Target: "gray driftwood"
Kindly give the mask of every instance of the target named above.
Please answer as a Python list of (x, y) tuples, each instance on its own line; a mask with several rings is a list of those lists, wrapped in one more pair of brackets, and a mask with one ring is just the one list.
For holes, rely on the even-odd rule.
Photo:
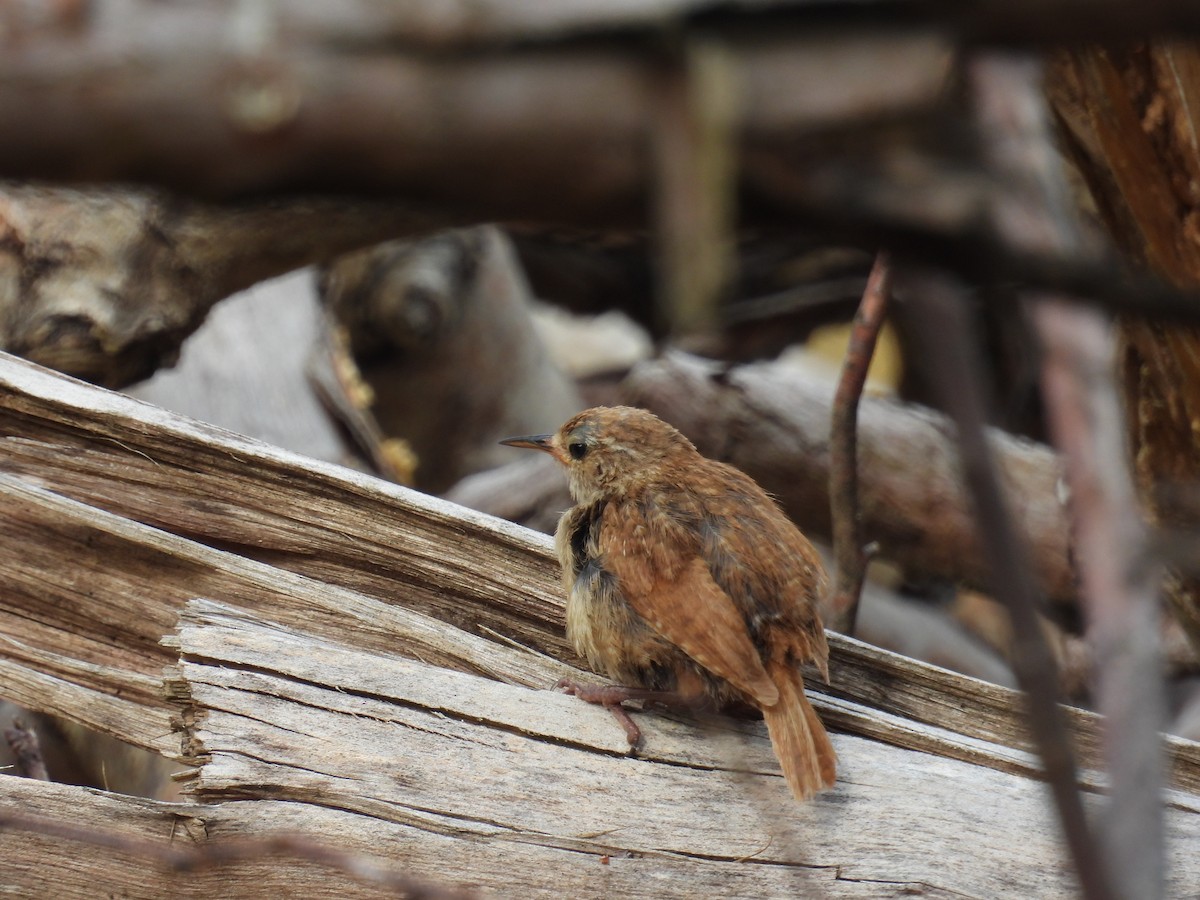
[[(555, 567), (547, 537), (421, 495), (199, 424), (0, 356), (0, 597), (0, 691), (28, 707), (66, 716), (184, 763), (188, 805), (153, 803), (73, 788), (0, 779), (6, 803), (0, 846), (5, 881), (33, 891), (51, 866), (65, 895), (125, 892), (132, 896), (272, 895), (284, 888), (315, 896), (378, 893), (382, 869), (419, 880), (500, 895), (898, 896), (918, 890), (934, 896), (1070, 896), (1074, 889), (1025, 738), (1017, 694), (834, 636), (831, 693), (814, 693), (842, 760), (838, 788), (803, 808), (789, 801), (760, 722), (637, 714), (648, 739), (641, 755), (629, 755), (608, 714), (550, 691), (557, 677), (581, 674), (565, 646)], [(1166, 738), (1174, 780), (1167, 813), (1170, 895), (1200, 891), (1200, 746)], [(1095, 760), (1099, 722), (1077, 711), (1072, 714), (1084, 759)], [(181, 874), (180, 847), (208, 854)], [(1103, 777), (1087, 771), (1083, 782), (1098, 790)], [(344, 868), (369, 878), (358, 888)]]
[[(420, 241), (390, 242), (343, 256), (322, 270), (319, 292), (332, 320), (347, 335), (348, 353), (335, 368), (354, 365), (372, 398), (344, 419), (351, 428), (354, 417), (372, 418), (383, 437), (404, 439), (416, 455), (415, 474), (408, 484), (439, 494), (466, 476), (512, 460), (514, 452), (497, 444), (501, 438), (543, 432), (547, 421), (564, 421), (584, 406), (573, 381), (554, 364), (536, 332), (531, 313), (532, 295), (507, 237), (493, 226), (447, 231)], [(353, 404), (340, 402), (339, 411)]]
[(397, 203), (382, 204), (313, 197), (219, 206), (170, 197), (160, 192), (109, 187), (78, 190), (20, 183), (0, 184), (0, 347), (99, 383), (119, 387), (148, 376), (177, 357), (180, 345), (220, 299), (263, 280), (389, 237), (426, 232), (448, 221)]

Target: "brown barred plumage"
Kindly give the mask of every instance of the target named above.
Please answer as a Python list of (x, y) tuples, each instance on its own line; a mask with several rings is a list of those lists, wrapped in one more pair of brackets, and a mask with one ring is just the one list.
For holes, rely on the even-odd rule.
[(624, 685), (723, 703), (745, 700), (762, 710), (788, 785), (799, 800), (835, 783), (836, 758), (829, 738), (804, 693), (799, 664), (810, 661), (827, 678), (828, 647), (816, 606), (827, 581), (820, 559), (812, 545), (752, 479), (728, 465), (704, 458), (680, 432), (646, 411), (623, 407), (590, 409), (574, 417), (554, 434), (510, 439), (504, 443), (547, 451), (567, 467), (575, 506), (563, 515), (555, 537), (567, 594), (567, 635), (594, 669)]

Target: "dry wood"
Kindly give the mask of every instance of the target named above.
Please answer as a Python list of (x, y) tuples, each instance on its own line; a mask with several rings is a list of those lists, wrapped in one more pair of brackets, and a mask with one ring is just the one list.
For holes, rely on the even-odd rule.
[[(305, 897), (395, 897), (398, 893), (421, 900), (448, 900), (462, 895), (409, 877), (405, 856), (410, 847), (401, 828), (381, 822), (364, 829), (361, 816), (287, 802), (232, 803), (215, 805), (157, 802), (66, 785), (5, 778), (0, 779), (0, 840), (6, 864), (3, 873), (5, 888), (23, 896), (45, 896), (52, 883), (55, 896), (67, 898), (105, 896), (152, 898), (270, 897), (295, 892), (301, 883)], [(329, 842), (299, 836), (302, 827), (329, 838)]]
[(193, 331), (217, 301), (261, 280), (388, 237), (424, 232), (450, 220), (421, 214), (408, 205), (307, 198), (219, 207), (126, 188), (75, 190), (26, 185), (0, 184), (0, 347), (99, 383), (124, 386), (175, 360), (182, 340)]
[[(434, 887), (456, 882), (493, 887), (497, 896), (511, 896), (516, 889), (539, 896), (695, 896), (697, 891), (716, 896), (833, 896), (861, 899), (921, 895), (939, 898), (956, 896), (938, 886), (952, 879), (939, 872), (933, 884), (856, 880), (861, 874), (880, 867), (890, 850), (874, 846), (851, 870), (706, 859), (662, 852), (627, 858), (611, 854), (614, 843), (609, 835), (577, 836), (569, 848), (551, 846), (551, 836), (499, 829), (459, 847), (432, 822), (402, 823), (308, 803), (267, 799), (211, 803), (157, 803), (69, 786), (0, 778), (0, 841), (6, 885), (25, 896), (43, 895), (50, 879), (62, 897), (118, 896), (204, 898), (216, 896), (263, 897), (302, 894), (312, 897), (395, 897), (376, 887), (381, 874), (410, 879), (422, 871), (434, 873), (424, 884)], [(1045, 885), (1035, 885), (1035, 896), (1072, 896), (1055, 871)], [(987, 885), (984, 897), (1016, 896), (1026, 864), (1016, 859), (1014, 891)], [(896, 831), (920, 835), (908, 810), (897, 810)], [(456, 820), (447, 824), (470, 835), (486, 831), (486, 823)], [(345, 866), (311, 851), (314, 845), (336, 847)], [(1187, 827), (1174, 831), (1178, 857), (1186, 857)], [(1033, 820), (1039, 848), (1048, 836), (1043, 822)], [(824, 841), (811, 852), (800, 840), (803, 852), (835, 856)], [(1028, 806), (1025, 798), (1007, 798), (1003, 810)], [(920, 840), (931, 861), (936, 861), (939, 848)], [(50, 830), (55, 826), (75, 832), (69, 839)], [(1009, 873), (999, 872), (996, 884), (1009, 884)], [(296, 839), (308, 829), (319, 838)], [(979, 835), (969, 828), (964, 843)], [(959, 827), (979, 818), (971, 814)]]
[[(287, 2), (240, 14), (221, 4), (164, 5), (142, 2), (130, 6), (110, 1), (95, 3), (74, 27), (45, 28), (7, 43), (0, 57), (0, 118), (22, 139), (0, 147), (0, 170), (23, 177), (68, 177), (102, 181), (151, 180), (193, 194), (245, 195), (283, 189), (338, 190), (385, 189), (454, 206), (478, 221), (515, 217), (596, 225), (619, 217), (642, 222), (650, 168), (647, 139), (657, 119), (656, 83), (669, 56), (658, 41), (644, 41), (670, 21), (620, 4), (628, 38), (613, 40), (612, 11), (599, 17), (568, 14), (575, 24), (524, 4), (497, 7), (500, 22), (466, 36), (503, 41), (538, 19), (519, 47), (494, 44), (491, 53), (451, 52), (427, 53), (421, 27), (448, 18), (384, 14), (375, 2), (360, 2), (315, 16), (303, 2)], [(872, 113), (899, 114), (936, 103), (947, 57), (943, 38), (933, 30), (905, 35), (793, 36), (783, 37), (779, 24), (745, 17), (748, 34), (730, 33), (741, 86), (738, 96), (742, 139), (781, 151), (780, 136), (799, 126), (825, 125)], [(582, 39), (564, 42), (535, 40), (556, 27)], [(805, 83), (806, 91), (779, 91), (786, 83)], [(885, 59), (889, 78), (872, 74)], [(478, 9), (465, 18), (478, 24)]]
[[(600, 711), (551, 692), (535, 692), (407, 660), (365, 654), (256, 620), (221, 604), (195, 600), (184, 612), (177, 639), (182, 656), (177, 687), (198, 723), (188, 730), (203, 761), (193, 789), (201, 800), (264, 796), (354, 810), (382, 819), (488, 844), (520, 842), (538, 848), (613, 857), (627, 878), (653, 878), (659, 857), (676, 857), (712, 869), (715, 878), (661, 882), (662, 894), (775, 895), (813, 891), (811, 867), (838, 871), (825, 890), (837, 897), (839, 881), (922, 883), (936, 890), (977, 895), (1047, 896), (1071, 890), (1057, 866), (1037, 784), (997, 774), (975, 779), (961, 763), (941, 760), (846, 735), (835, 738), (844, 769), (838, 791), (805, 808), (789, 801), (760, 724), (733, 731), (656, 719), (644, 757), (624, 755), (621, 735)], [(941, 815), (924, 817), (919, 839), (881, 852), (876, 834), (861, 823), (907, 819), (924, 802)], [(1004, 849), (977, 865), (963, 865), (980, 853), (976, 841), (961, 826), (980, 805), (991, 810), (1012, 836), (989, 838)], [(1200, 815), (1177, 810), (1173, 815), (1179, 854), (1200, 832)], [(522, 879), (522, 886), (538, 894), (564, 890), (555, 868)], [(569, 893), (589, 895), (615, 890), (599, 865)], [(1180, 867), (1178, 886), (1187, 887), (1200, 873), (1200, 861)], [(871, 771), (891, 773), (886, 787), (870, 776)], [(696, 816), (698, 808), (721, 810), (720, 815)], [(960, 790), (962, 777), (971, 777), (972, 792)]]
[[(137, 0), (101, 0), (52, 8), (25, 21), (24, 7), (8, 4), (0, 63), (0, 117), (20, 139), (0, 144), (0, 174), (148, 182), (195, 195), (230, 197), (296, 191), (392, 192), (423, 203), (441, 224), (507, 219), (588, 227), (644, 226), (651, 184), (650, 137), (661, 114), (658, 85), (681, 70), (678, 38), (721, 36), (735, 61), (740, 131), (736, 139), (745, 223), (818, 220), (822, 235), (840, 234), (942, 262), (963, 273), (989, 279), (1000, 269), (1019, 281), (1049, 283), (1128, 309), (1130, 289), (1113, 265), (1017, 251), (978, 227), (977, 209), (996, 193), (974, 159), (946, 160), (967, 143), (946, 137), (961, 128), (962, 116), (944, 106), (942, 86), (953, 34), (977, 40), (1043, 39), (1069, 28), (1072, 41), (1090, 32), (1129, 35), (1167, 27), (1188, 28), (1197, 16), (1186, 1), (1139, 7), (1114, 3), (1081, 18), (1061, 4), (976, 3), (962, 9), (919, 3), (886, 4), (941, 23), (896, 31), (875, 25), (860, 3), (816, 4), (822, 27), (844, 12), (846, 28), (813, 32), (809, 0), (710, 4), (705, 0), (636, 4), (570, 3), (560, 9), (513, 0), (498, 0), (400, 16), (374, 0), (355, 0), (318, 13), (300, 0), (233, 8), (210, 0), (181, 6)], [(1195, 300), (1148, 280), (1136, 285), (1137, 305), (1195, 319)], [(804, 83), (805, 91), (779, 91), (780, 83)]]
[[(355, 626), (342, 638), (366, 649), (395, 648), (409, 640), (420, 658), (526, 685), (544, 685), (565, 671), (549, 658), (576, 662), (565, 641), (556, 565), (548, 537), (339, 467), (322, 464), (211, 428), (0, 354), (0, 465), (98, 510), (9, 478), (0, 481), (6, 507), (4, 551), (12, 608), (2, 632), (21, 640), (33, 669), (57, 659), (63, 677), (93, 689), (106, 679), (120, 680), (122, 699), (110, 698), (81, 712), (110, 723), (136, 708), (130, 694), (154, 710), (154, 680), (166, 658), (152, 647), (166, 631), (178, 605), (189, 596), (242, 597), (241, 605), (289, 625)], [(833, 689), (847, 699), (965, 736), (1018, 748), (1027, 747), (1018, 695), (1007, 689), (965, 678), (836, 635), (831, 638)], [(1188, 742), (1171, 742), (1177, 787), (1200, 790), (1197, 748)], [(101, 605), (85, 603), (75, 573), (35, 562), (72, 557), (83, 559)], [(1071, 710), (1084, 761), (1095, 765), (1097, 732), (1093, 715)], [(62, 645), (55, 631), (70, 631), (87, 621), (76, 663), (32, 648)], [(162, 750), (166, 734), (149, 722), (128, 740)], [(136, 524), (147, 523), (244, 554), (240, 557)], [(114, 642), (113, 623), (134, 615), (129, 643)], [(40, 610), (36, 616), (12, 614), (22, 603)], [(498, 646), (510, 647), (500, 660), (483, 651)], [(149, 586), (155, 585), (157, 610), (147, 608)], [(37, 688), (45, 698), (63, 679)], [(449, 624), (456, 628), (452, 641), (440, 631)], [(106, 552), (120, 546), (120, 560)]]
[(418, 242), (390, 242), (342, 257), (323, 271), (321, 294), (338, 326), (346, 330), (352, 360), (341, 359), (337, 367), (355, 366), (372, 398), (358, 414), (372, 418), (385, 438), (402, 438), (416, 455), (415, 476), (405, 482), (431, 493), (443, 492), (465, 476), (512, 460), (512, 451), (497, 444), (504, 437), (544, 432), (550, 422), (564, 421), (585, 406), (572, 380), (554, 365), (535, 330), (530, 311), (531, 293), (507, 238), (493, 226), (442, 233)]
[[(773, 493), (804, 530), (829, 535), (829, 421), (835, 384), (778, 364), (765, 363), (722, 370), (719, 366), (679, 354), (671, 354), (636, 367), (623, 386), (625, 400), (648, 408), (686, 433), (704, 454), (733, 463)], [(861, 516), (864, 539), (880, 542), (880, 554), (921, 575), (982, 585), (985, 578), (973, 517), (958, 480), (952, 428), (944, 417), (920, 408), (871, 397), (863, 399), (858, 417)], [(1075, 581), (1069, 557), (1069, 534), (1061, 497), (1059, 463), (1051, 449), (992, 430), (993, 447), (1032, 550), (1034, 566), (1047, 596), (1067, 604), (1075, 597)]]
[[(1155, 42), (1130, 50), (1083, 48), (1058, 55), (1048, 87), (1068, 140), (1068, 145), (1113, 240), (1135, 261), (1181, 287), (1200, 285), (1200, 265), (1195, 251), (1200, 210), (1200, 149), (1195, 140), (1200, 121), (1200, 52), (1194, 44)], [(1200, 416), (1200, 329), (1125, 318), (1119, 330), (1120, 374), (1139, 489), (1154, 522), (1170, 528), (1195, 528), (1195, 486), (1200, 480), (1195, 423)], [(1168, 582), (1168, 599), (1194, 646), (1200, 648), (1200, 581), (1193, 573), (1175, 572)]]
[[(583, 896), (653, 890), (667, 897), (702, 889), (717, 896), (824, 890), (835, 896), (876, 896), (921, 885), (980, 896), (1069, 895), (1055, 836), (1025, 743), (1017, 695), (833, 635), (832, 681), (842, 698), (816, 696), (824, 717), (836, 728), (846, 776), (836, 792), (808, 809), (790, 805), (760, 723), (721, 719), (700, 723), (641, 713), (648, 756), (631, 758), (606, 713), (545, 689), (573, 668), (512, 639), (564, 654), (556, 575), (547, 538), (384, 483), (277, 451), (2, 357), (0, 461), (24, 477), (0, 476), (5, 515), (1, 552), (0, 690), (28, 706), (68, 716), (125, 739), (201, 764), (190, 783), (202, 799), (208, 836), (303, 832), (355, 852), (381, 853), (409, 874), (507, 892), (515, 882), (540, 895), (571, 879)], [(155, 519), (217, 542), (240, 522), (247, 534), (228, 545), (250, 553), (252, 530), (266, 558), (303, 569), (322, 553), (343, 557), (325, 583), (185, 539), (51, 493), (28, 479)], [(108, 858), (107, 878), (144, 887), (163, 863), (107, 850), (54, 858), (76, 884)], [(1173, 794), (1171, 876), (1184, 893), (1200, 884), (1189, 846), (1200, 807), (1193, 794)], [(272, 866), (324, 885), (328, 866), (273, 858), (264, 863), (231, 862), (229, 885)], [(1177, 787), (1200, 793), (1200, 747), (1171, 739)], [(121, 826), (143, 836), (165, 807), (135, 805)], [(1084, 752), (1094, 759), (1095, 717), (1072, 712)], [(410, 601), (433, 612), (450, 611), (476, 635), (407, 607)], [(11, 855), (27, 845), (44, 856), (46, 844), (21, 832)], [(132, 891), (169, 895), (171, 879)], [(174, 670), (170, 701), (159, 692), (166, 669)], [(982, 801), (991, 812), (984, 827), (976, 815)], [(1005, 846), (1020, 848), (1020, 859), (1004, 859)], [(107, 815), (126, 814), (105, 798)]]

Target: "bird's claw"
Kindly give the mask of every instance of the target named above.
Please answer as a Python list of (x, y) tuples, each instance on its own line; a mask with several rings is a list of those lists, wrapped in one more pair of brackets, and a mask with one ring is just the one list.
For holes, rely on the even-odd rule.
[(641, 731), (621, 702), (632, 698), (628, 689), (612, 685), (585, 685), (563, 677), (555, 685), (555, 689), (576, 697), (586, 702), (604, 706), (623, 728), (631, 750), (637, 750), (641, 742)]

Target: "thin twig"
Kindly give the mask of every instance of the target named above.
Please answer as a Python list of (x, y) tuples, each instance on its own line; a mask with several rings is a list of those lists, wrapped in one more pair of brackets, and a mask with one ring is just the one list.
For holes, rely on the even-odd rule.
[(851, 329), (849, 343), (833, 404), (830, 441), (830, 492), (832, 533), (836, 567), (836, 584), (830, 607), (833, 629), (846, 634), (854, 633), (860, 597), (869, 559), (869, 549), (863, 545), (858, 489), (857, 440), (857, 416), (859, 403), (878, 336), (886, 316), (891, 286), (890, 258), (886, 251), (880, 251), (873, 266)]
[(474, 894), (430, 884), (396, 872), (379, 859), (338, 849), (297, 836), (283, 835), (187, 845), (174, 844), (61, 823), (0, 810), (0, 830), (23, 831), (108, 849), (153, 861), (176, 872), (188, 872), (243, 861), (279, 856), (295, 857), (340, 870), (360, 881), (378, 885), (412, 900), (465, 900)]
[(1058, 704), (1059, 683), (1054, 660), (1037, 618), (1037, 591), (1026, 548), (1013, 523), (985, 436), (984, 392), (972, 335), (957, 285), (947, 276), (927, 272), (906, 278), (916, 360), (924, 370), (931, 391), (956, 424), (963, 477), (974, 502), (981, 550), (991, 570), (993, 595), (1008, 607), (1013, 623), (1013, 668), (1027, 701), (1031, 736), (1041, 760), (1083, 893), (1088, 900), (1110, 900), (1114, 894), (1084, 812), (1076, 780), (1076, 764), (1064, 716)]
[(1102, 826), (1106, 855), (1126, 896), (1150, 899), (1163, 896), (1165, 859), (1162, 799), (1163, 768), (1160, 732), (1165, 722), (1157, 596), (1159, 568), (1136, 564), (1146, 540), (1146, 531), (1125, 455), (1125, 426), (1113, 378), (1113, 343), (1107, 322), (1096, 312), (1046, 300), (1032, 309), (1045, 352), (1042, 382), (1049, 429), (1066, 462), (1074, 536), (1088, 640), (1094, 650), (1097, 708), (1105, 716), (1104, 747), (1112, 787)]

